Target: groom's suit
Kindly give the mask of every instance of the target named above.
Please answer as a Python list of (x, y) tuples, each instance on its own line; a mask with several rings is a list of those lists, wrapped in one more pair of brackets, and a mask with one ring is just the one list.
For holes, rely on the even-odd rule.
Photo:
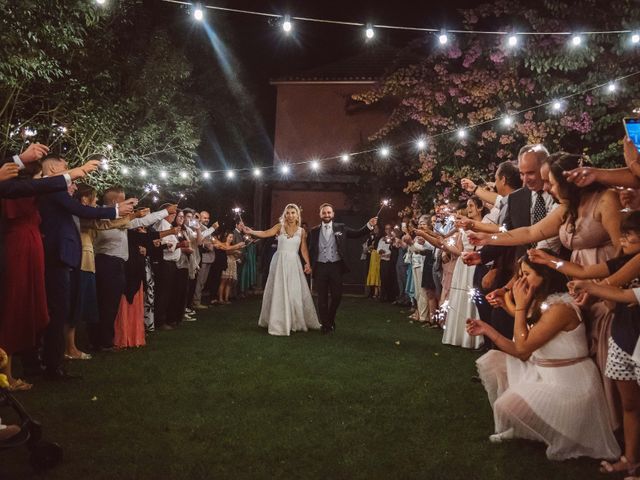
[(335, 329), (335, 316), (342, 297), (342, 275), (349, 271), (346, 261), (347, 255), (346, 238), (358, 238), (368, 234), (370, 229), (368, 224), (360, 229), (352, 229), (341, 223), (332, 222), (328, 224), (323, 223), (312, 229), (308, 238), (310, 259), (313, 271), (314, 284), (318, 293), (318, 303), (319, 319), (324, 331), (330, 331)]

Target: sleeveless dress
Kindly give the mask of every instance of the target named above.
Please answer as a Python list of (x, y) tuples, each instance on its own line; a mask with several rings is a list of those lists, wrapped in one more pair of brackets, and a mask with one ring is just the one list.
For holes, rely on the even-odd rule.
[[(475, 349), (480, 348), (483, 344), (483, 336), (470, 336), (466, 331), (466, 320), (469, 318), (478, 318), (478, 310), (469, 292), (473, 289), (473, 279), (476, 266), (467, 266), (463, 261), (460, 255), (456, 261), (450, 287), (448, 308), (442, 341), (442, 343), (466, 348)], [(468, 240), (467, 232), (462, 232), (463, 251), (467, 252), (475, 250)]]
[(287, 336), (293, 331), (319, 330), (321, 326), (318, 319), (315, 307), (298, 254), (301, 245), (303, 228), (299, 228), (290, 238), (286, 233), (283, 226), (277, 238), (278, 242), (277, 250), (272, 258), (267, 281), (264, 292), (260, 317), (258, 322), (259, 326), (267, 328), (270, 335)]
[[(598, 192), (593, 192), (586, 194), (577, 219), (573, 226), (566, 222), (560, 227), (559, 238), (563, 246), (572, 252), (571, 261), (583, 266), (589, 266), (607, 262), (616, 257), (616, 249), (612, 243), (609, 235), (602, 223), (593, 217), (598, 203), (607, 190)], [(621, 418), (613, 381), (604, 375), (608, 352), (608, 345), (613, 317), (613, 313), (603, 301), (598, 301), (585, 309), (587, 331), (591, 354), (594, 358), (601, 373), (608, 405), (611, 424), (614, 429), (620, 426)]]
[[(586, 456), (599, 459), (619, 459), (620, 450), (612, 432), (608, 419), (605, 397), (597, 367), (589, 356), (585, 326), (582, 322), (572, 331), (562, 331), (534, 352), (528, 360), (524, 361), (498, 350), (491, 350), (476, 361), (476, 365), (494, 412), (495, 432), (500, 433), (512, 428), (515, 437), (544, 442), (547, 446), (546, 456), (553, 461)], [(549, 304), (562, 303), (571, 304), (581, 320), (580, 312), (568, 294), (550, 295), (545, 301)]]

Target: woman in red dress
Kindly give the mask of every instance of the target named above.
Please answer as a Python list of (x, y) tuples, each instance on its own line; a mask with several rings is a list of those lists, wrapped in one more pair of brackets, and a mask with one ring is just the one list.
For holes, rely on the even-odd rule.
[(3, 255), (5, 268), (0, 274), (4, 277), (1, 303), (3, 307), (0, 312), (0, 347), (6, 351), (9, 357), (9, 361), (3, 372), (7, 375), (11, 390), (29, 390), (31, 385), (12, 376), (11, 367), (11, 358), (13, 354), (31, 350), (36, 346), (38, 337), (49, 322), (45, 289), (44, 272), (44, 253), (39, 225), (41, 221), (35, 196), (12, 200), (2, 199), (2, 216), (5, 234)]

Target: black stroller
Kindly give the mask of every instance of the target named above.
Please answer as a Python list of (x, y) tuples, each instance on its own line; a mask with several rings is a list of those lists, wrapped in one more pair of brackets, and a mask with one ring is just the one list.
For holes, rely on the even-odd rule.
[(24, 408), (6, 389), (0, 388), (0, 411), (4, 411), (8, 408), (14, 411), (19, 418), (18, 424), (21, 428), (21, 432), (6, 440), (0, 443), (0, 455), (5, 451), (23, 446), (27, 447), (31, 453), (30, 458), (31, 464), (35, 470), (40, 471), (51, 469), (57, 465), (62, 461), (63, 451), (60, 445), (42, 440), (42, 426), (29, 415)]

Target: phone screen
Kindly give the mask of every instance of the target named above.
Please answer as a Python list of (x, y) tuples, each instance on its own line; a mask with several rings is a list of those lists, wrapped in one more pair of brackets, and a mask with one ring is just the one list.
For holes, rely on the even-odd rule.
[(625, 118), (624, 123), (627, 134), (629, 138), (640, 152), (640, 118)]

